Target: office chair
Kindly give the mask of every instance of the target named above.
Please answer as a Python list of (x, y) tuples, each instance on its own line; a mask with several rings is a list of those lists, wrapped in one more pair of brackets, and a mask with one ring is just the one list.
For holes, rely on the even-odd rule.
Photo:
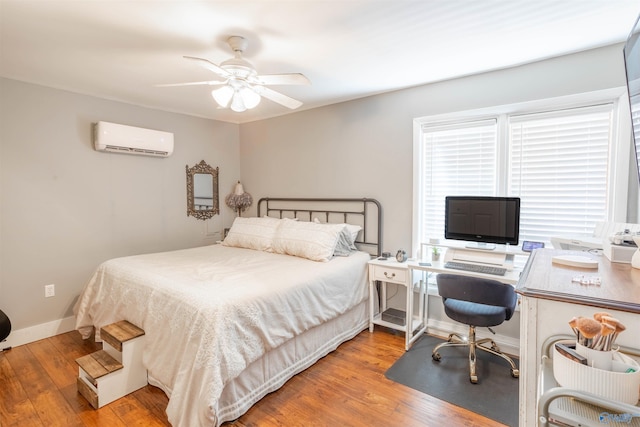
[[(517, 297), (513, 286), (493, 280), (481, 278), (451, 274), (438, 274), (437, 279), (438, 292), (442, 298), (446, 315), (453, 320), (469, 325), (469, 335), (466, 339), (455, 333), (450, 334), (447, 341), (436, 346), (431, 353), (434, 361), (441, 361), (440, 349), (447, 346), (469, 346), (469, 359), (470, 381), (475, 384), (478, 380), (476, 373), (476, 348), (500, 357), (507, 361), (511, 367), (511, 375), (515, 378), (519, 377), (519, 371), (511, 358), (501, 352), (497, 344), (490, 338), (476, 340), (476, 327), (487, 327), (496, 326), (511, 318), (516, 307)], [(482, 345), (490, 342), (490, 347)]]
[(11, 324), (9, 319), (7, 315), (1, 310), (0, 311), (0, 342), (4, 341), (9, 335), (11, 330)]

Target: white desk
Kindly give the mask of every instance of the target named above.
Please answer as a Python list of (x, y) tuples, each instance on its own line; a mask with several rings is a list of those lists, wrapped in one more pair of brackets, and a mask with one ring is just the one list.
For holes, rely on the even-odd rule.
[[(392, 258), (386, 260), (375, 259), (369, 262), (369, 280), (370, 314), (369, 330), (373, 333), (374, 325), (380, 325), (405, 333), (405, 350), (409, 350), (411, 346), (427, 329), (428, 312), (427, 295), (427, 284), (424, 278), (415, 278), (414, 272), (443, 273), (448, 273), (466, 276), (487, 278), (514, 285), (518, 282), (521, 270), (509, 271), (503, 276), (444, 268), (445, 261), (432, 261), (430, 265), (419, 265), (419, 261), (411, 260), (401, 264)], [(387, 306), (387, 283), (404, 286), (407, 290), (404, 314), (404, 321), (393, 317)], [(375, 287), (378, 280), (381, 284), (380, 289), (380, 311), (376, 313), (376, 296)], [(414, 308), (414, 297), (416, 292), (418, 296), (418, 309), (416, 314)]]

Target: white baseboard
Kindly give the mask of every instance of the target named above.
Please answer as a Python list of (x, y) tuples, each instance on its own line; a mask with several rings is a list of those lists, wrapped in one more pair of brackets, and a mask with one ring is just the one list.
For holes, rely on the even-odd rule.
[(66, 318), (61, 319), (29, 327), (12, 331), (6, 341), (0, 343), (0, 350), (10, 347), (15, 347), (71, 331), (75, 328), (75, 316), (71, 316)]
[[(477, 339), (488, 338), (492, 338), (504, 353), (518, 357), (519, 357), (519, 339), (498, 334), (493, 334), (484, 328), (476, 328), (476, 335)], [(464, 337), (468, 335), (469, 331), (468, 326), (457, 323), (433, 319), (429, 319), (427, 331), (429, 334), (439, 336), (445, 338), (451, 333), (457, 333)]]

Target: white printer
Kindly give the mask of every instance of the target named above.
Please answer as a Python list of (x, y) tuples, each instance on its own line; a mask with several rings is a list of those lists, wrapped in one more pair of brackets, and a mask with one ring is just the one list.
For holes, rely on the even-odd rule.
[(607, 222), (597, 222), (594, 232), (593, 237), (576, 239), (557, 237), (551, 238), (551, 242), (554, 248), (568, 250), (597, 251), (601, 250), (604, 254), (611, 262), (624, 263), (631, 263), (631, 259), (637, 248), (633, 241), (632, 236), (640, 234), (640, 224), (634, 224)]
[(611, 262), (630, 263), (633, 255), (638, 249), (632, 237), (636, 236), (640, 233), (636, 232), (631, 232), (629, 228), (618, 232), (611, 235), (606, 239), (604, 239), (604, 253)]

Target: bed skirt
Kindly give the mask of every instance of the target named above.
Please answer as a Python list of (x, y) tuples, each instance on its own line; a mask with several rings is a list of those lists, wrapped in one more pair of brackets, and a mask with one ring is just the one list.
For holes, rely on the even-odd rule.
[[(336, 349), (340, 344), (353, 338), (368, 327), (368, 299), (342, 315), (299, 335), (267, 353), (261, 358), (249, 365), (239, 376), (225, 385), (221, 396), (214, 411), (218, 415), (217, 426), (227, 421), (235, 420), (245, 413), (257, 402), (268, 394), (282, 387), (287, 380), (311, 366), (320, 359)], [(171, 392), (150, 375), (149, 383), (162, 389), (169, 396)]]

